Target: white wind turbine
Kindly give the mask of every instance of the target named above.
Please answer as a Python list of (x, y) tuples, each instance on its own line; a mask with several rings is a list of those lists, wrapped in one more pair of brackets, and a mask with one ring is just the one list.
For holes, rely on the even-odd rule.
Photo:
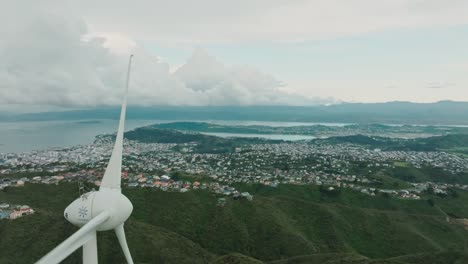
[(124, 128), (131, 64), (133, 55), (131, 55), (129, 61), (125, 93), (122, 105), (118, 130), (115, 143), (110, 160), (106, 169), (99, 191), (92, 191), (84, 194), (73, 202), (65, 209), (64, 214), (65, 218), (74, 225), (81, 227), (80, 229), (37, 262), (37, 264), (46, 264), (59, 263), (80, 247), (83, 246), (83, 263), (88, 264), (98, 264), (96, 232), (114, 229), (126, 259), (129, 264), (133, 264), (132, 258), (126, 241), (124, 229), (124, 223), (132, 213), (133, 207), (129, 199), (121, 193), (121, 172)]

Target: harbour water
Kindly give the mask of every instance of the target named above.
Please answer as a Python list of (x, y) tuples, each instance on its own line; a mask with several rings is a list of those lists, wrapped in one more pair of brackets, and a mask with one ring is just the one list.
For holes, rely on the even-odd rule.
[[(0, 122), (0, 153), (16, 153), (55, 147), (67, 147), (82, 144), (87, 144), (92, 143), (96, 135), (103, 134), (115, 133), (118, 125), (118, 120), (84, 120), (80, 121), (45, 121), (11, 122)], [(200, 121), (228, 125), (259, 125), (285, 127), (286, 126), (296, 126), (317, 125), (318, 123), (271, 122), (240, 121)], [(298, 135), (281, 135), (246, 134), (224, 133), (210, 133), (221, 137), (231, 137), (235, 136), (244, 137), (259, 137), (272, 139), (293, 140), (312, 139), (312, 136)], [(126, 125), (126, 131), (140, 127), (158, 123), (162, 123), (175, 122), (175, 120), (127, 120)], [(329, 123), (322, 123), (319, 125), (336, 126), (343, 126), (347, 124)]]
[[(96, 135), (103, 134), (115, 133), (118, 125), (118, 120), (105, 120), (93, 121), (87, 120), (85, 121), (57, 121), (11, 122), (0, 122), (0, 153), (12, 153), (25, 152), (54, 147), (65, 147), (83, 144), (87, 144), (92, 143)], [(149, 120), (129, 120), (126, 124), (126, 130), (129, 130), (154, 123)]]

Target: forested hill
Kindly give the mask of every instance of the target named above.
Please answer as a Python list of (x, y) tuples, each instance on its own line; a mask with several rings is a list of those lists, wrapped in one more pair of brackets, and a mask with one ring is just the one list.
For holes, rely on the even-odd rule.
[[(197, 145), (195, 151), (199, 153), (227, 153), (234, 152), (237, 147), (241, 147), (250, 144), (261, 144), (268, 143), (275, 144), (283, 141), (277, 140), (270, 140), (258, 138), (224, 138), (196, 133), (187, 133), (174, 130), (162, 129), (158, 129), (151, 127), (144, 127), (129, 131), (124, 133), (125, 138), (143, 143), (175, 143), (179, 144), (188, 143), (196, 143)], [(116, 135), (105, 135), (97, 137), (109, 137), (113, 140)]]
[(382, 137), (374, 137), (362, 135), (335, 137), (317, 140), (317, 142), (336, 143), (349, 143), (363, 145), (372, 148), (379, 148), (385, 150), (399, 150), (422, 151), (455, 151), (457, 150), (462, 151), (465, 147), (468, 151), (468, 134), (450, 134), (452, 135), (436, 136), (426, 138), (408, 139), (398, 139)]
[(284, 125), (271, 124), (267, 122), (256, 124), (252, 124), (253, 122), (237, 122), (228, 123), (179, 121), (181, 122), (158, 123), (151, 126), (154, 128), (196, 132), (217, 133), (259, 134), (309, 135), (319, 137), (325, 137), (343, 135), (356, 135), (361, 134), (365, 135), (395, 137), (403, 138), (408, 137), (425, 137), (437, 135), (460, 134), (468, 134), (468, 127), (440, 126), (401, 125), (365, 124), (347, 124), (337, 125), (297, 123)]
[[(184, 132), (183, 130), (199, 130), (203, 131), (209, 127), (219, 128), (225, 131), (226, 127), (222, 126), (213, 125), (205, 123), (180, 122), (178, 123), (160, 124), (153, 127), (151, 126), (139, 128), (125, 133), (125, 138), (138, 141), (144, 143), (186, 143), (195, 142), (201, 145), (206, 145), (219, 146), (223, 145), (233, 147), (246, 144), (263, 143), (280, 143), (280, 140), (270, 140), (258, 138), (222, 138), (190, 131)], [(459, 151), (468, 150), (468, 134), (447, 134), (449, 135), (427, 137), (427, 138), (406, 139), (370, 136), (364, 135), (338, 136), (324, 139), (317, 139), (312, 142), (321, 143), (333, 144), (342, 143), (349, 143), (363, 145), (370, 148), (379, 148), (385, 150), (433, 151)], [(182, 131), (170, 129), (175, 128), (180, 129), (182, 127)], [(254, 129), (248, 127), (244, 129), (248, 129)]]
[[(158, 191), (150, 188), (138, 189), (123, 189), (124, 194), (132, 201), (134, 208), (132, 215), (125, 226), (130, 250), (136, 263), (194, 264), (208, 263), (219, 264), (224, 263), (317, 264), (328, 263), (355, 264), (359, 263), (376, 264), (440, 264), (458, 264), (467, 263), (468, 232), (457, 221), (448, 223), (442, 211), (468, 218), (468, 193), (460, 191), (457, 196), (438, 197), (434, 196), (412, 201), (389, 198), (381, 195), (373, 197), (346, 189), (330, 192), (315, 186), (305, 185), (301, 186), (281, 185), (276, 188), (259, 185), (244, 185), (238, 187), (253, 194), (254, 201), (228, 199), (224, 207), (216, 206), (218, 195), (205, 191), (192, 191), (187, 193)], [(73, 233), (77, 229), (63, 218), (63, 208), (77, 197), (76, 184), (45, 185), (27, 184), (22, 188), (8, 188), (0, 192), (0, 201), (31, 205), (38, 213), (14, 221), (0, 220), (0, 263), (33, 263)], [(98, 235), (99, 257), (101, 263), (124, 263), (124, 257), (113, 232), (102, 232)], [(63, 263), (82, 263), (79, 250)]]

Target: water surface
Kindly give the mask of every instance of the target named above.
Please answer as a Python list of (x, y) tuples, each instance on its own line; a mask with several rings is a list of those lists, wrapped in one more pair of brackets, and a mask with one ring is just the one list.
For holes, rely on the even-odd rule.
[[(16, 153), (55, 147), (66, 147), (92, 143), (96, 135), (103, 134), (115, 133), (118, 126), (118, 120), (105, 120), (54, 121), (38, 121), (16, 122), (0, 122), (0, 153)], [(214, 121), (202, 121), (186, 120), (193, 122), (206, 122), (227, 125), (258, 125), (278, 127), (323, 125), (330, 126), (343, 126), (347, 124), (329, 123), (309, 123), (287, 122), (239, 121), (222, 121), (218, 120)], [(312, 136), (294, 135), (285, 135), (277, 134), (273, 135), (253, 134), (219, 133), (210, 133), (217, 136), (224, 137), (257, 137), (273, 139), (292, 140), (312, 139)], [(174, 120), (126, 120), (126, 131), (140, 127), (158, 123), (162, 123), (177, 122)]]

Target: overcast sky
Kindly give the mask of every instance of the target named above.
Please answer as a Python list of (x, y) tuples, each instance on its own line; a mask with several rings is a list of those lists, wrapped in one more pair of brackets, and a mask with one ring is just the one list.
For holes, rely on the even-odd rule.
[(70, 108), (119, 104), (128, 54), (135, 53), (135, 60), (131, 85), (130, 102), (135, 105), (236, 105), (279, 104), (305, 105), (341, 102), (370, 102), (401, 101), (432, 102), (442, 100), (468, 101), (468, 0), (233, 0), (162, 1), (158, 0), (128, 1), (111, 0), (51, 1), (0, 0), (0, 109)]

